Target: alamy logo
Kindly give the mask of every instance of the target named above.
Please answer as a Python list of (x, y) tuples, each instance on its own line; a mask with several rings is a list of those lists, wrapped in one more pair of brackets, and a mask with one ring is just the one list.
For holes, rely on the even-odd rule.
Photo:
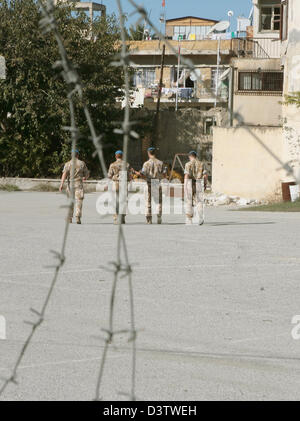
[(300, 338), (300, 315), (294, 315), (292, 319), (291, 323), (295, 325), (292, 330), (291, 333), (293, 339), (295, 340), (299, 340)]
[[(164, 215), (169, 215), (173, 214), (178, 215), (186, 214), (191, 215), (203, 213), (204, 197), (204, 183), (203, 179), (194, 181), (190, 179), (186, 180), (184, 184), (178, 183), (170, 183), (154, 179), (147, 183), (143, 183), (143, 186), (136, 187), (134, 183), (130, 183), (130, 190), (128, 186), (126, 171), (124, 177), (121, 173), (120, 179), (116, 182), (110, 180), (106, 181), (106, 191), (99, 195), (96, 204), (96, 210), (101, 215), (123, 214), (140, 215), (144, 214), (150, 200), (153, 215), (158, 214), (162, 210)], [(195, 206), (195, 212), (192, 210)]]
[(0, 340), (5, 340), (6, 338), (6, 320), (4, 316), (0, 315)]

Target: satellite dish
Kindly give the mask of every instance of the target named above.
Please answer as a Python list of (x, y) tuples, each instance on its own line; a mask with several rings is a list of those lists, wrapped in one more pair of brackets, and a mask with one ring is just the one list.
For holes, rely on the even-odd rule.
[(231, 10), (229, 11), (228, 12), (228, 17), (233, 17), (234, 16), (234, 12)]
[(221, 21), (212, 27), (208, 34), (212, 33), (213, 32), (223, 32), (227, 30), (230, 26), (230, 22), (228, 21)]
[(191, 72), (190, 79), (194, 82), (198, 80), (201, 79), (201, 70), (199, 69), (195, 69)]

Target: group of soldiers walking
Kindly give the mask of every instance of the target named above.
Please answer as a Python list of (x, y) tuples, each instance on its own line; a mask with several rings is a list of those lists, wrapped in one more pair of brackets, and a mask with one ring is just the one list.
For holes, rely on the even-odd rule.
[[(115, 154), (116, 160), (110, 166), (108, 172), (108, 178), (113, 182), (116, 195), (116, 212), (113, 217), (115, 224), (125, 224), (127, 196), (127, 183), (131, 181), (134, 175), (144, 178), (147, 184), (145, 211), (147, 225), (152, 223), (152, 205), (153, 199), (157, 207), (156, 212), (158, 225), (162, 223), (162, 191), (161, 180), (167, 177), (167, 170), (162, 161), (156, 157), (156, 148), (150, 147), (147, 152), (149, 158), (143, 165), (141, 171), (135, 171), (128, 163), (124, 163), (123, 158), (123, 152), (119, 149)], [(203, 163), (199, 160), (195, 151), (191, 151), (188, 155), (190, 160), (185, 164), (184, 179), (185, 200), (186, 208), (186, 224), (192, 224), (194, 213), (194, 206), (197, 210), (200, 215), (203, 200), (200, 196), (204, 192), (207, 176)], [(75, 205), (75, 215), (77, 224), (81, 224), (82, 208), (84, 196), (83, 182), (89, 178), (89, 172), (85, 163), (79, 159), (79, 151), (75, 150), (74, 170), (72, 167), (72, 160), (66, 163), (64, 167), (59, 190), (62, 191), (64, 183), (67, 180), (67, 194), (70, 195), (70, 186), (73, 180)], [(71, 206), (69, 217), (69, 222), (73, 223), (74, 205)], [(201, 224), (205, 221), (200, 217), (199, 223)]]

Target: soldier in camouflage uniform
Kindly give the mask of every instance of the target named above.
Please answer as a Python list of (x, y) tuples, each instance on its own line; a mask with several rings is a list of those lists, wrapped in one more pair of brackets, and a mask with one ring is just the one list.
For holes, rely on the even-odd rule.
[(152, 197), (153, 197), (157, 205), (157, 223), (160, 224), (162, 223), (162, 189), (160, 183), (161, 179), (165, 176), (166, 172), (162, 161), (158, 160), (156, 157), (156, 151), (154, 147), (148, 148), (148, 154), (149, 160), (145, 162), (141, 171), (137, 174), (141, 176), (146, 179), (147, 183), (147, 189), (145, 192), (146, 209), (145, 210), (147, 224), (152, 224), (152, 205), (151, 207)]
[[(123, 158), (123, 152), (119, 150), (115, 152), (116, 161), (111, 164), (109, 168), (108, 174), (108, 178), (114, 182), (114, 191), (116, 195), (116, 214), (113, 215), (114, 224), (118, 224), (118, 216), (122, 211), (121, 218), (121, 223), (125, 224), (126, 211), (127, 203), (127, 183), (131, 180), (133, 171), (128, 163), (126, 163), (126, 171), (123, 171), (123, 167), (124, 163)], [(124, 184), (121, 183), (124, 179)]]
[(203, 207), (203, 195), (207, 179), (207, 177), (204, 165), (197, 157), (197, 153), (194, 151), (189, 152), (189, 162), (185, 166), (185, 180), (184, 184), (185, 190), (186, 219), (186, 224), (192, 224), (192, 220), (194, 213), (193, 209), (193, 205), (195, 206), (198, 212), (199, 218), (199, 223), (201, 226), (204, 222)]
[[(79, 155), (79, 151), (75, 149), (75, 156), (74, 175), (73, 180), (71, 179), (72, 173), (72, 160), (66, 163), (64, 167), (59, 190), (61, 193), (65, 180), (67, 180), (67, 193), (70, 197), (72, 182), (74, 182), (75, 212), (76, 220), (77, 224), (81, 224), (82, 209), (84, 197), (83, 181), (87, 180), (89, 177), (89, 172), (85, 163), (78, 159)], [(74, 212), (74, 202), (73, 206), (70, 212), (70, 217), (69, 221), (71, 224)]]

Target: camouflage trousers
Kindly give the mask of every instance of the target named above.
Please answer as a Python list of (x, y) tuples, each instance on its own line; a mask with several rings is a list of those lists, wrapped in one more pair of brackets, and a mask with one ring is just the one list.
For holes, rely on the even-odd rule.
[(115, 194), (115, 211), (114, 218), (116, 218), (120, 214), (126, 217), (127, 211), (128, 189), (128, 187), (127, 182), (122, 185), (122, 188), (121, 186), (121, 182), (117, 181), (114, 181), (114, 185), (113, 190)]
[(204, 193), (204, 183), (203, 178), (199, 180), (188, 180), (185, 184), (185, 210), (187, 218), (193, 218), (194, 214), (194, 209), (195, 207), (200, 218), (203, 216)]
[[(77, 218), (81, 218), (82, 214), (82, 210), (84, 197), (84, 192), (83, 188), (75, 188), (74, 196), (75, 201), (76, 202), (72, 204), (71, 214), (70, 212), (71, 218), (74, 214), (74, 207), (75, 209), (75, 217)], [(70, 196), (70, 190), (68, 188), (67, 192), (69, 198)]]
[(160, 184), (159, 180), (154, 180), (154, 179), (149, 182), (147, 182), (147, 187), (145, 190), (145, 216), (147, 217), (151, 217), (152, 215), (152, 203), (153, 201), (155, 207), (154, 212), (154, 214), (158, 216), (162, 216), (162, 188)]

